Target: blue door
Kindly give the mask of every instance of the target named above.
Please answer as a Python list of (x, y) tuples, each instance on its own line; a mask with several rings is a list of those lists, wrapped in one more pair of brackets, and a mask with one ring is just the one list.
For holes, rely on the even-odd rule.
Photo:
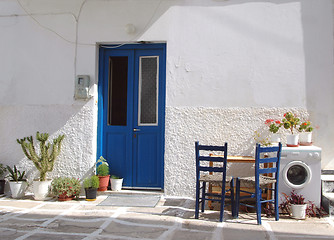
[(165, 55), (166, 51), (165, 44), (128, 44), (121, 46), (101, 46), (99, 53), (99, 101), (98, 110), (99, 114), (98, 137), (98, 157), (103, 156), (108, 160), (111, 174), (117, 175), (124, 178), (124, 186), (131, 188), (163, 188), (164, 136), (165, 110)]

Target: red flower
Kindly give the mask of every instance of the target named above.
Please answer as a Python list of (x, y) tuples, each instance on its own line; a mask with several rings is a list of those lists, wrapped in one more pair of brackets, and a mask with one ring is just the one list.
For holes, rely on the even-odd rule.
[(278, 120), (276, 120), (275, 122), (276, 124), (280, 124), (282, 123)]
[(304, 121), (303, 125), (307, 125), (306, 121), (305, 123)]
[(265, 124), (269, 124), (275, 120), (271, 119), (267, 119), (265, 122)]

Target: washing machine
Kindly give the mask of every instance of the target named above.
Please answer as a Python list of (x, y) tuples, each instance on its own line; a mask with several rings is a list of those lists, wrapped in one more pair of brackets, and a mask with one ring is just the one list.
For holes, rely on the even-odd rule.
[(314, 146), (301, 146), (297, 147), (283, 147), (281, 154), (280, 172), (279, 179), (279, 203), (285, 200), (283, 193), (290, 195), (291, 191), (295, 190), (296, 194), (302, 194), (306, 201), (311, 201), (318, 207), (320, 207), (321, 191), (321, 148)]

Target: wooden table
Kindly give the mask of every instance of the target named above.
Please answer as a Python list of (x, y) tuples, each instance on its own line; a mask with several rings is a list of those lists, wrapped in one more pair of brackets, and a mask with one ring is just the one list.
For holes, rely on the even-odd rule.
[[(252, 156), (227, 156), (227, 162), (230, 163), (255, 163), (255, 158)], [(265, 194), (266, 199), (271, 199), (272, 195), (272, 191), (270, 190), (268, 190), (268, 194)], [(210, 200), (208, 203), (209, 208), (210, 208), (212, 211), (213, 207)], [(209, 184), (209, 192), (211, 192), (213, 191), (212, 184)], [(225, 156), (219, 155), (210, 154), (210, 156), (217, 157), (223, 157)], [(213, 167), (213, 162), (211, 162), (209, 163), (210, 167)], [(264, 166), (264, 167), (268, 167), (266, 163)], [(211, 172), (210, 174), (212, 174)], [(272, 163), (271, 164), (272, 166)]]
[(227, 156), (227, 162), (236, 163), (255, 163), (255, 158), (251, 156)]

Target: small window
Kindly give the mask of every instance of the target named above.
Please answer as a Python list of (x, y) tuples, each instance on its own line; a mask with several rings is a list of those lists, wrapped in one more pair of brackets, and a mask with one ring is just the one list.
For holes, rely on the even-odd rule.
[(127, 126), (127, 93), (128, 71), (128, 57), (110, 57), (109, 62), (109, 85), (108, 116), (108, 125), (119, 126)]

